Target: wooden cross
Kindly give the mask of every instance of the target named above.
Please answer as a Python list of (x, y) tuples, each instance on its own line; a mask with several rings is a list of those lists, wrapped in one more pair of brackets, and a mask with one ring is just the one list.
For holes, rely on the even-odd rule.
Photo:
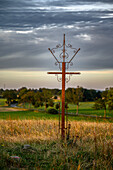
[[(55, 57), (54, 53), (55, 53), (53, 49), (52, 51), (49, 47), (49, 50), (55, 58), (57, 62), (57, 63), (62, 64), (62, 72), (48, 72), (48, 74), (56, 74), (54, 75), (62, 74), (62, 111), (61, 126), (61, 137), (64, 141), (65, 137), (65, 85), (66, 79), (65, 75), (67, 74), (69, 75), (76, 74), (80, 74), (80, 72), (66, 72), (66, 64), (67, 64), (71, 63), (72, 59), (73, 59), (80, 49), (80, 47), (78, 50), (74, 51), (74, 54), (70, 61), (66, 62), (65, 60), (66, 58), (66, 54), (68, 54), (64, 51), (66, 51), (65, 48), (66, 47), (65, 42), (65, 35), (64, 33), (63, 46), (63, 54), (62, 56), (63, 60), (62, 62), (58, 62), (60, 61)], [(69, 43), (67, 47), (70, 48), (74, 49)], [(57, 48), (59, 48), (58, 45)], [(60, 47), (62, 47), (61, 45)]]

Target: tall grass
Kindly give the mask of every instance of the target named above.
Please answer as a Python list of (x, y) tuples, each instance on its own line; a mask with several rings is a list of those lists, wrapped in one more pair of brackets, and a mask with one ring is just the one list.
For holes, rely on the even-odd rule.
[[(0, 160), (0, 166), (3, 168), (9, 166), (15, 168), (33, 168), (40, 169), (38, 168), (45, 169), (86, 169), (113, 169), (113, 127), (112, 123), (84, 122), (83, 120), (82, 122), (74, 121), (71, 122), (70, 139), (67, 141), (61, 141), (58, 126), (58, 120), (9, 120), (0, 120)], [(26, 143), (31, 145), (33, 149), (25, 151), (22, 149), (22, 145), (26, 144)], [(21, 156), (21, 161), (14, 163), (16, 162), (9, 157), (13, 155)]]
[(53, 120), (0, 120), (0, 141), (2, 142), (6, 141), (11, 142), (25, 142), (34, 141), (34, 142), (38, 140), (38, 141), (43, 140), (56, 140), (58, 137), (58, 122)]

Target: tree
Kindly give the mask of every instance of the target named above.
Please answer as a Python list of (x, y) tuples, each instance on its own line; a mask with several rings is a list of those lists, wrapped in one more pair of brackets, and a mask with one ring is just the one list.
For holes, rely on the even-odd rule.
[(49, 99), (48, 101), (48, 105), (51, 107), (55, 106), (54, 105), (54, 103), (52, 99)]
[(108, 96), (107, 98), (108, 90), (106, 87), (105, 91), (102, 92), (101, 95), (103, 103), (104, 115), (105, 118), (106, 116), (106, 112), (107, 104)]
[(101, 98), (101, 93), (103, 92), (92, 89), (84, 89), (83, 87), (82, 91), (83, 93), (83, 97), (82, 101), (94, 101), (98, 99), (99, 98)]
[(65, 95), (66, 99), (66, 102), (69, 103), (73, 103), (73, 97), (72, 92), (72, 88), (68, 88), (66, 91), (66, 97)]
[(58, 110), (60, 107), (60, 103), (56, 103), (55, 108)]
[(19, 92), (19, 96), (21, 99), (21, 95), (22, 96), (28, 92), (27, 88), (25, 87), (23, 87), (18, 90)]
[(41, 95), (42, 93), (43, 99), (44, 104), (45, 102), (45, 112), (47, 108), (47, 106), (46, 108), (48, 100), (52, 97), (52, 95), (50, 91), (51, 90), (45, 89), (43, 89)]
[(96, 100), (94, 105), (93, 108), (97, 110), (104, 109), (104, 117), (106, 117), (106, 112), (107, 104), (108, 96), (107, 98), (108, 90), (109, 89), (104, 89), (106, 90), (101, 93), (101, 98), (100, 98)]
[(0, 96), (2, 96), (4, 91), (3, 89), (0, 89)]
[(34, 99), (32, 103), (35, 107), (37, 107), (41, 106), (42, 108), (43, 104), (43, 99), (42, 92), (36, 92), (34, 96)]
[(29, 103), (29, 108), (32, 102), (33, 104), (34, 100), (34, 92), (33, 91), (29, 91), (22, 96), (21, 97), (21, 103), (22, 101), (25, 105), (26, 102)]
[(83, 98), (83, 91), (82, 90), (83, 88), (78, 86), (75, 91), (73, 88), (72, 90), (73, 102), (77, 105), (77, 109), (76, 114), (78, 115), (79, 104), (80, 100), (81, 102)]
[(76, 114), (78, 114), (79, 105), (79, 101), (80, 103), (83, 99), (83, 88), (78, 86), (76, 89), (72, 88), (68, 88), (66, 91), (66, 102), (68, 103), (72, 103), (77, 105), (77, 109)]
[(108, 109), (109, 111), (113, 110), (113, 87), (111, 87), (108, 91), (107, 95), (108, 101), (107, 99)]
[(104, 109), (106, 110), (106, 105), (104, 100), (100, 98), (97, 100), (96, 100), (94, 105), (93, 108), (97, 110)]
[(11, 105), (11, 101), (12, 103), (14, 99), (15, 100), (17, 98), (17, 94), (15, 90), (5, 90), (3, 93), (3, 97), (7, 99), (7, 103), (9, 107)]

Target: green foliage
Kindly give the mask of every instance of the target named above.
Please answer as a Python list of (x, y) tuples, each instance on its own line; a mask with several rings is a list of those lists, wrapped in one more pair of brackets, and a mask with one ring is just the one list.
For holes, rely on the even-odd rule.
[(50, 110), (49, 108), (47, 112), (51, 114), (58, 114), (58, 111), (56, 109), (52, 108), (50, 108)]
[(96, 110), (105, 109), (106, 111), (106, 104), (105, 100), (100, 98), (101, 99), (96, 100), (94, 106), (92, 107)]
[(65, 103), (65, 108), (68, 109), (69, 108), (68, 103)]
[(105, 89), (106, 90), (102, 92), (101, 95), (102, 98), (99, 99), (95, 101), (94, 107), (93, 108), (97, 110), (102, 109), (104, 109), (106, 111), (107, 106), (108, 104), (108, 109), (109, 111), (113, 110), (113, 88), (111, 88), (107, 89), (109, 88)]
[(43, 102), (36, 101), (34, 104), (35, 109), (36, 108), (41, 106), (42, 107), (43, 106)]
[(43, 101), (45, 104), (45, 113), (46, 111), (46, 110), (49, 104), (47, 103), (48, 101), (52, 96), (52, 94), (50, 90), (43, 88), (42, 91), (41, 95), (43, 96)]
[(101, 98), (101, 92), (99, 91), (97, 91), (93, 89), (85, 89), (81, 87), (78, 86), (75, 90), (75, 88), (68, 88), (66, 91), (66, 100), (68, 103), (72, 103), (73, 102), (74, 103), (78, 101), (80, 102), (85, 101), (95, 101), (95, 99)]
[(48, 105), (51, 107), (55, 106), (54, 105), (54, 103), (52, 99), (49, 99), (48, 101)]
[(60, 107), (60, 103), (56, 103), (55, 108), (58, 110)]
[(95, 103), (93, 107), (95, 110), (100, 110), (101, 109), (100, 105), (96, 100)]
[(20, 101), (24, 103), (26, 102), (30, 104), (34, 102), (34, 92), (33, 91), (29, 91), (26, 93), (22, 96), (21, 95), (21, 100)]
[(41, 95), (43, 96), (43, 100), (44, 102), (48, 102), (48, 101), (52, 96), (52, 95), (51, 91), (47, 89), (43, 89)]
[(49, 106), (48, 103), (45, 104), (46, 110)]
[(77, 105), (77, 110), (76, 114), (78, 114), (79, 102), (83, 100), (83, 88), (78, 86), (75, 90), (74, 88), (70, 89), (72, 88), (68, 89), (68, 90), (66, 94), (66, 100), (68, 103), (72, 103)]
[(81, 102), (83, 98), (83, 88), (78, 86), (76, 89), (72, 88), (67, 89), (66, 92), (66, 101), (69, 103), (79, 104), (80, 100)]
[(103, 98), (106, 102), (108, 98), (108, 93), (109, 89), (107, 88), (106, 87), (105, 92), (104, 90), (101, 94), (102, 100)]
[(0, 96), (2, 96), (4, 91), (3, 89), (0, 89)]
[(27, 89), (26, 87), (21, 87), (23, 88), (19, 89), (19, 98), (20, 98), (25, 94), (26, 94), (28, 90)]
[(5, 90), (3, 93), (3, 97), (7, 99), (7, 103), (9, 107), (11, 104), (12, 101), (13, 103), (13, 100), (17, 98), (17, 94), (15, 90)]
[(33, 98), (32, 104), (36, 107), (37, 107), (41, 106), (42, 108), (43, 104), (43, 97), (41, 93), (42, 92), (36, 92), (34, 95), (34, 100)]
[(108, 102), (108, 108), (110, 111), (113, 110), (113, 88), (110, 88), (108, 91), (107, 97), (108, 99), (107, 104)]

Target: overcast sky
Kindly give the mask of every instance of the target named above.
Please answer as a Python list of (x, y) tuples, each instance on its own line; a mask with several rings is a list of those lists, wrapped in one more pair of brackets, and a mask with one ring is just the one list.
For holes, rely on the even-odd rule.
[[(61, 0), (0, 0), (0, 88), (6, 83), (7, 88), (18, 88), (24, 85), (37, 88), (40, 86), (54, 87), (55, 84), (55, 80), (52, 75), (51, 77), (54, 81), (52, 86), (52, 80), (50, 84), (47, 81), (50, 81), (48, 77), (44, 76), (46, 71), (54, 70), (58, 70), (58, 67), (54, 65), (55, 60), (51, 54), (48, 50), (48, 48), (56, 47), (57, 43), (62, 45), (63, 38), (63, 34), (66, 33), (66, 44), (72, 44), (73, 47), (81, 49), (76, 56), (73, 61), (73, 66), (69, 69), (71, 70), (84, 72), (88, 82), (85, 81), (83, 75), (80, 84), (80, 76), (78, 83), (84, 87), (91, 88), (103, 89), (107, 86), (113, 86), (113, 0)], [(89, 83), (94, 73), (95, 70), (102, 79), (103, 77), (104, 84), (102, 84), (102, 81), (96, 83), (96, 75), (95, 73), (95, 86), (93, 86)], [(39, 79), (41, 71), (42, 78), (43, 76), (46, 80), (47, 84)], [(92, 73), (92, 76), (87, 77), (88, 73)], [(39, 77), (35, 77), (32, 81), (33, 76), (37, 74)], [(29, 72), (32, 73), (29, 77)], [(73, 55), (69, 50), (71, 56)], [(72, 84), (74, 79), (72, 78)], [(25, 77), (23, 78), (23, 74)]]

